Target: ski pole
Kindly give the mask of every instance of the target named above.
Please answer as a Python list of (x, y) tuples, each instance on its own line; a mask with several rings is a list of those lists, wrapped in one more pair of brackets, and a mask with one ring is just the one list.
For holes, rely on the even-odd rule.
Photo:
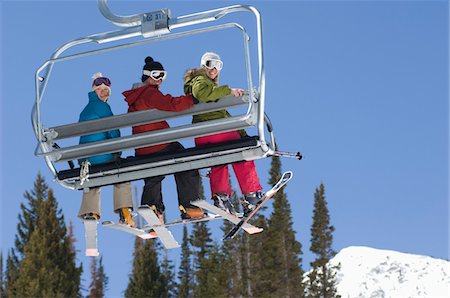
[(274, 151), (273, 155), (275, 156), (284, 157), (295, 158), (299, 160), (301, 160), (303, 157), (301, 153), (299, 152), (294, 152), (278, 151)]

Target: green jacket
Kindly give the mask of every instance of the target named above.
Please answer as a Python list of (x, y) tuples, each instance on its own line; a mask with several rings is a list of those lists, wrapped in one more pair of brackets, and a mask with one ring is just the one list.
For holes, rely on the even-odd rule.
[[(205, 69), (191, 69), (185, 74), (184, 81), (184, 92), (187, 94), (192, 94), (194, 98), (201, 102), (215, 102), (221, 98), (231, 94), (231, 89), (227, 85), (219, 86), (212, 80), (206, 75)], [(218, 111), (211, 112), (195, 115), (193, 117), (193, 123), (225, 118), (232, 117), (226, 110), (220, 110)]]

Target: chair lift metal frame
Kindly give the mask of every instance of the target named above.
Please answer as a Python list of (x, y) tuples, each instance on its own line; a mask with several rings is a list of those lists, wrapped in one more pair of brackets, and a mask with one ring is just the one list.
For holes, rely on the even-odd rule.
[[(260, 13), (254, 6), (236, 5), (173, 18), (169, 17), (171, 11), (167, 9), (125, 17), (114, 15), (109, 9), (105, 0), (98, 0), (99, 10), (111, 23), (128, 28), (120, 30), (97, 34), (71, 41), (58, 48), (48, 61), (37, 69), (35, 76), (36, 101), (32, 111), (32, 124), (38, 143), (34, 155), (44, 158), (56, 181), (63, 186), (72, 189), (81, 189), (140, 179), (147, 177), (166, 174), (193, 169), (203, 168), (245, 160), (252, 160), (275, 155), (275, 141), (270, 122), (264, 112), (265, 94), (265, 79), (262, 40), (262, 25)], [(226, 97), (215, 103), (199, 104), (186, 111), (177, 113), (152, 110), (131, 113), (78, 123), (47, 128), (42, 123), (40, 106), (54, 63), (152, 42), (229, 28), (236, 28), (242, 31), (244, 43), (246, 66), (249, 93), (241, 98)], [(139, 163), (132, 159), (131, 163), (117, 163), (91, 172), (88, 179), (83, 183), (78, 175), (71, 173), (62, 176), (63, 171), (57, 171), (54, 163), (105, 153), (170, 142), (177, 140), (250, 127), (257, 125), (258, 136), (251, 141), (245, 140), (244, 144), (229, 144), (223, 148), (205, 149), (199, 153), (194, 152), (163, 158), (152, 159)], [(229, 118), (173, 127), (168, 129), (62, 148), (56, 145), (56, 140), (156, 121), (220, 109), (243, 104), (249, 105), (246, 114)], [(258, 69), (258, 79), (259, 85), (257, 90), (253, 87), (250, 63), (249, 37), (244, 27), (236, 23), (227, 23), (209, 27), (173, 33), (172, 29), (185, 27), (218, 20), (226, 15), (240, 11), (252, 12), (256, 18)], [(108, 42), (125, 40), (137, 36), (144, 36), (144, 40), (136, 41), (66, 56), (60, 56), (67, 50), (78, 45), (89, 43), (103, 44)], [(266, 122), (271, 142), (266, 141), (264, 125)]]

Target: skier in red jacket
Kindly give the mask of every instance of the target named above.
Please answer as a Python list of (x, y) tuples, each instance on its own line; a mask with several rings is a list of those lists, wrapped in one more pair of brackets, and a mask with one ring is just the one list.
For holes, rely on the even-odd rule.
[[(146, 57), (141, 79), (142, 83), (136, 84), (132, 90), (124, 91), (125, 101), (129, 104), (128, 112), (132, 112), (150, 109), (156, 109), (164, 111), (181, 111), (190, 108), (194, 103), (193, 97), (189, 95), (174, 97), (169, 94), (164, 95), (159, 89), (167, 74), (160, 62), (154, 61), (152, 57)], [(200, 177), (197, 170), (190, 170), (174, 174), (177, 188), (179, 207), (181, 211), (181, 216), (183, 219), (194, 218), (200, 218), (204, 216), (204, 210), (189, 203), (199, 199)], [(150, 205), (163, 223), (165, 207), (163, 201), (161, 189), (161, 183), (165, 176), (157, 176), (143, 179), (145, 183), (141, 201), (141, 205)], [(136, 149), (136, 156), (141, 156), (151, 154), (172, 153), (185, 149), (178, 141), (172, 143), (155, 145)], [(169, 128), (169, 124), (165, 121), (161, 121), (132, 127), (132, 133), (137, 134), (162, 129)]]

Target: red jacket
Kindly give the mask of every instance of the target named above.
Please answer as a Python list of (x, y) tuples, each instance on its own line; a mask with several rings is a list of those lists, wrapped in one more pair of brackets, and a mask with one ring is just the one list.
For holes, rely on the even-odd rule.
[[(122, 93), (125, 97), (125, 101), (129, 104), (128, 112), (132, 112), (151, 109), (155, 109), (163, 111), (183, 111), (193, 106), (193, 97), (190, 95), (175, 97), (171, 96), (170, 94), (164, 95), (159, 91), (158, 86), (152, 85), (147, 85), (134, 89), (125, 91)], [(133, 126), (132, 133), (135, 134), (162, 129), (169, 128), (169, 124), (165, 121), (161, 121), (135, 126)], [(163, 149), (169, 144), (162, 144), (153, 146), (140, 148), (135, 149), (137, 155), (143, 155), (153, 153)]]

